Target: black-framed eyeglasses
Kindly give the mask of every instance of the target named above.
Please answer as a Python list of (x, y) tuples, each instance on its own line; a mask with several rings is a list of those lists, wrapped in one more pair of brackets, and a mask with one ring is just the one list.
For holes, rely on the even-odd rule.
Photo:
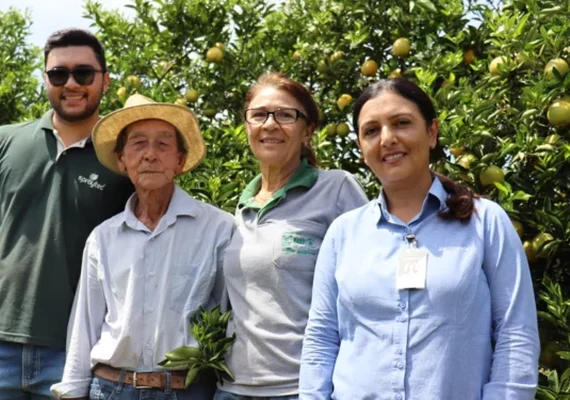
[(77, 84), (86, 86), (92, 84), (94, 80), (96, 73), (101, 72), (106, 72), (102, 70), (98, 70), (91, 66), (79, 66), (71, 70), (65, 67), (56, 67), (50, 70), (46, 71), (47, 76), (50, 83), (54, 86), (62, 86), (66, 84), (70, 76), (72, 74), (74, 79)]
[(273, 115), (274, 120), (279, 124), (283, 124), (283, 125), (295, 123), (299, 118), (307, 118), (302, 112), (296, 109), (292, 108), (279, 108), (273, 111), (269, 111), (262, 109), (246, 109), (244, 115), (246, 122), (252, 125), (260, 125), (264, 123), (269, 119), (269, 115)]

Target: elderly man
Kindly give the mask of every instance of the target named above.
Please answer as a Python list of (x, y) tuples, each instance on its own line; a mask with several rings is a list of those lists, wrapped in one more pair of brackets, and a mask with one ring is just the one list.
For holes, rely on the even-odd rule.
[(207, 383), (197, 383), (184, 390), (184, 374), (158, 370), (157, 364), (167, 352), (179, 346), (197, 344), (189, 333), (189, 319), (201, 306), (208, 308), (220, 302), (224, 290), (221, 268), (224, 251), (234, 228), (232, 216), (214, 207), (193, 199), (173, 182), (175, 177), (195, 167), (205, 155), (205, 147), (194, 115), (188, 108), (171, 104), (156, 103), (138, 94), (128, 98), (125, 107), (106, 116), (94, 127), (93, 140), (97, 155), (102, 164), (111, 170), (128, 176), (137, 190), (129, 200), (123, 212), (99, 225), (89, 237), (84, 251), (82, 273), (70, 323), (66, 363), (62, 382), (53, 386), (51, 391), (59, 398), (105, 399), (126, 400), (143, 398), (154, 399), (212, 399), (212, 387)]

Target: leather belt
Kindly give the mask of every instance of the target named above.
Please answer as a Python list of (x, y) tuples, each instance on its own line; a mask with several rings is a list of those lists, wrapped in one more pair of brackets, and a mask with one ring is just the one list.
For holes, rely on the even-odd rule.
[[(170, 385), (171, 389), (184, 389), (184, 384), (187, 372), (187, 370), (178, 370), (174, 371), (135, 372), (126, 372), (122, 383), (133, 386), (137, 389), (151, 388), (166, 389), (167, 385), (167, 372), (171, 374), (170, 381)], [(122, 370), (103, 364), (97, 364), (93, 371), (94, 375), (107, 380), (117, 383), (119, 383)], [(199, 377), (193, 382), (195, 383), (200, 382)]]

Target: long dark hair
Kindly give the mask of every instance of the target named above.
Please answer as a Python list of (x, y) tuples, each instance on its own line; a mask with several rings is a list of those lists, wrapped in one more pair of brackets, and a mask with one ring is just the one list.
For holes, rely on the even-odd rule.
[[(379, 96), (385, 91), (391, 91), (414, 103), (418, 108), (427, 126), (431, 126), (436, 118), (436, 112), (432, 101), (428, 95), (418, 86), (412, 82), (401, 78), (382, 80), (366, 88), (356, 101), (353, 107), (353, 126), (357, 135), (359, 135), (358, 119), (363, 106), (366, 102)], [(440, 213), (440, 217), (447, 220), (451, 220), (468, 221), (475, 210), (474, 199), (480, 197), (468, 188), (443, 175), (433, 172), (441, 182), (448, 195), (446, 202), (448, 209)]]
[[(247, 109), (250, 103), (260, 90), (266, 87), (272, 87), (287, 92), (299, 102), (303, 106), (307, 113), (306, 120), (307, 125), (313, 125), (315, 129), (319, 126), (319, 114), (318, 107), (309, 90), (301, 84), (283, 74), (276, 72), (264, 74), (260, 76), (255, 84), (251, 86), (246, 95), (244, 110)], [(301, 159), (306, 159), (309, 164), (316, 167), (318, 166), (318, 161), (312, 145), (312, 140), (305, 144), (304, 142), (301, 152)]]

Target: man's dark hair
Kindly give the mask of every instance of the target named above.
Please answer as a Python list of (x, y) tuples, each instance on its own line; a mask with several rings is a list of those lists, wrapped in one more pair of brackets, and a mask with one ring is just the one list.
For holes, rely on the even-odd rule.
[(102, 70), (105, 72), (107, 71), (103, 46), (97, 38), (90, 32), (86, 30), (77, 28), (69, 28), (55, 31), (47, 40), (44, 49), (44, 68), (47, 63), (48, 56), (51, 51), (56, 48), (75, 46), (87, 46), (91, 48), (95, 54), (96, 58), (100, 65)]

